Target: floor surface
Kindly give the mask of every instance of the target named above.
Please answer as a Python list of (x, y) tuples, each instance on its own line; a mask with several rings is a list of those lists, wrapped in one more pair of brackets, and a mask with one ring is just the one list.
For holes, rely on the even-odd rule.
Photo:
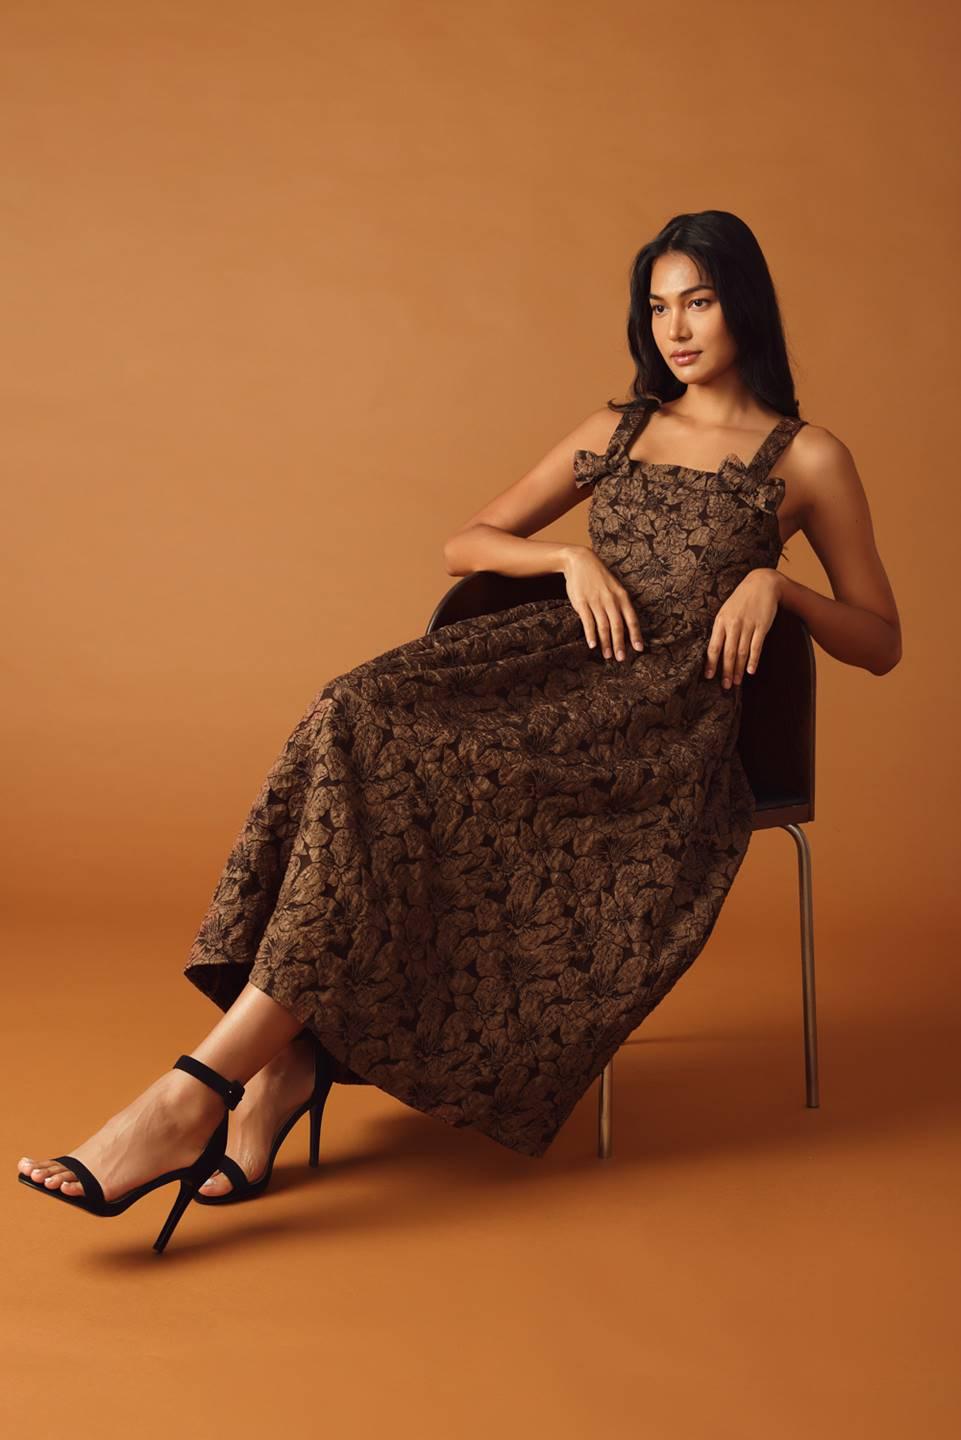
[(38, 1436), (258, 1436), (276, 1433), (463, 1440), (523, 1437), (643, 1437), (647, 1440), (956, 1437), (961, 1410), (956, 1347), (959, 1189), (959, 993), (956, 958), (938, 932), (869, 939), (822, 916), (817, 946), (821, 1108), (804, 1107), (797, 915), (784, 907), (752, 927), (733, 895), (704, 953), (615, 1059), (613, 1158), (596, 1158), (597, 1086), (586, 1095), (545, 1158), (532, 1160), (413, 1111), (373, 1087), (335, 1087), (325, 1112), (319, 1172), (308, 1168), (306, 1117), (281, 1149), (270, 1192), (256, 1202), (220, 1211), (191, 1206), (162, 1257), (150, 1248), (175, 1192), (168, 1186), (114, 1219), (98, 1219), (32, 1195), (14, 1179), (20, 1153), (67, 1153), (207, 1032), (219, 1013), (179, 975), (191, 925), (138, 920), (59, 931), (37, 917), (7, 935), (3, 1144), (7, 1155), (0, 1359), (5, 1433)]

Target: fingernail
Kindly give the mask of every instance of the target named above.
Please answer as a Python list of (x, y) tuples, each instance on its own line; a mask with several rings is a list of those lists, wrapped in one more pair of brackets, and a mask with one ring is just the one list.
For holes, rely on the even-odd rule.
[(624, 652), (618, 649), (617, 656), (618, 660), (621, 661), (624, 659)]

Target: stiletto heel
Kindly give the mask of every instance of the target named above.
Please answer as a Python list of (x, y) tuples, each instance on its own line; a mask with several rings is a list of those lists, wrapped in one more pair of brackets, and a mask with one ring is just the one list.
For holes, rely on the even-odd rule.
[(183, 1179), (180, 1186), (180, 1190), (175, 1200), (172, 1208), (152, 1248), (159, 1253), (163, 1251), (175, 1228), (177, 1223), (192, 1198), (193, 1192), (187, 1181)]
[(310, 1113), (309, 1165), (317, 1168), (319, 1161), (319, 1146), (321, 1122), (324, 1100), (319, 1103), (311, 1106)]
[(310, 1119), (309, 1164), (315, 1168), (319, 1162), (319, 1144), (322, 1113), (333, 1082), (332, 1060), (329, 1054), (311, 1032), (306, 1032), (311, 1035), (314, 1046), (314, 1087), (311, 1095), (281, 1126), (274, 1138), (265, 1171), (258, 1180), (251, 1182), (238, 1163), (229, 1156), (224, 1156), (216, 1167), (231, 1180), (232, 1189), (220, 1195), (206, 1195), (198, 1193), (193, 1197), (198, 1204), (222, 1205), (254, 1198), (262, 1194), (269, 1185), (275, 1158), (281, 1145), (297, 1121), (309, 1109)]
[(115, 1200), (106, 1201), (99, 1181), (84, 1163), (69, 1154), (52, 1157), (66, 1166), (75, 1174), (84, 1191), (82, 1196), (64, 1195), (61, 1188), (51, 1189), (23, 1174), (17, 1176), (17, 1180), (46, 1195), (95, 1215), (108, 1217), (120, 1214), (139, 1199), (163, 1185), (179, 1179), (180, 1188), (171, 1210), (153, 1246), (156, 1253), (162, 1253), (180, 1218), (202, 1184), (224, 1161), (228, 1127), (228, 1112), (237, 1106), (246, 1089), (240, 1081), (229, 1081), (217, 1071), (189, 1055), (181, 1055), (172, 1068), (185, 1071), (215, 1090), (225, 1102), (227, 1110), (218, 1123), (201, 1153), (192, 1164), (168, 1171), (152, 1180), (142, 1183)]

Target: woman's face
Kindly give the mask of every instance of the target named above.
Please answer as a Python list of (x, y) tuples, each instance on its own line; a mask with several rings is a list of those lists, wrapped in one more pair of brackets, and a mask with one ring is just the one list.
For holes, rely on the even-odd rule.
[[(700, 273), (693, 259), (682, 252), (669, 252), (656, 259), (652, 268), (650, 290), (651, 328), (655, 342), (672, 373), (684, 384), (699, 384), (715, 378), (733, 364), (736, 357), (736, 348), (726, 326), (720, 304), (711, 283)], [(691, 360), (680, 359), (676, 352), (697, 352)]]

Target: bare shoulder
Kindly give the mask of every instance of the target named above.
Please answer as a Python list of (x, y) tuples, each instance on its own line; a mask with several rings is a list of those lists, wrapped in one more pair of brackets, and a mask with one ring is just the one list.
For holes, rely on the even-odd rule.
[(625, 412), (621, 410), (614, 410), (605, 405), (589, 413), (567, 437), (569, 441), (573, 440), (576, 448), (582, 448), (601, 454), (605, 453), (617, 426)]
[(832, 502), (843, 499), (867, 502), (852, 452), (843, 440), (826, 427), (808, 421), (798, 430), (784, 454), (783, 461), (776, 467), (788, 482), (793, 499), (791, 508), (803, 523)]
[(869, 503), (850, 447), (826, 427), (807, 423), (795, 435), (785, 454), (790, 460), (785, 469), (795, 493), (799, 525), (824, 568), (836, 599), (872, 612), (901, 631), (895, 599), (877, 547)]
[(582, 449), (604, 455), (623, 413), (605, 404), (588, 413), (565, 434), (555, 441), (526, 471), (469, 517), (460, 528), (461, 531), (483, 524), (501, 529), (522, 537), (532, 536), (583, 502), (589, 493), (589, 487), (580, 485), (576, 469), (576, 451)]
[(791, 449), (803, 471), (815, 470), (822, 465), (840, 465), (852, 460), (851, 452), (843, 441), (826, 427), (807, 421), (799, 430), (794, 438)]

